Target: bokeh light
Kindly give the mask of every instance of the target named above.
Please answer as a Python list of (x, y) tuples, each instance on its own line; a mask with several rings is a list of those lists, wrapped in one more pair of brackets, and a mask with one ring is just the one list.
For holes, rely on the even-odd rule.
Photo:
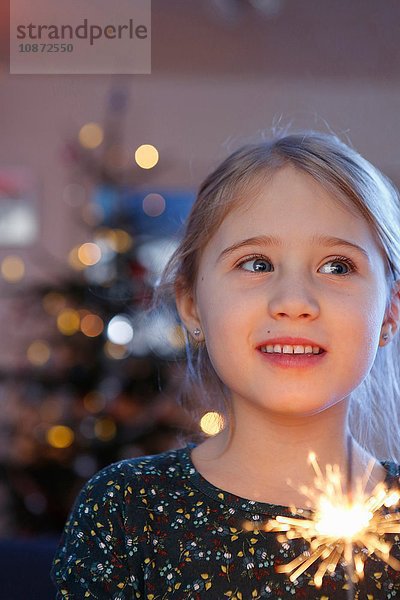
[(78, 254), (79, 246), (76, 246), (70, 250), (68, 257), (68, 262), (70, 266), (74, 269), (78, 271), (83, 271), (86, 267), (80, 260)]
[(95, 149), (102, 143), (104, 136), (102, 127), (98, 124), (93, 122), (89, 122), (81, 127), (80, 131), (78, 136), (80, 144), (84, 147), (88, 149)]
[(14, 255), (10, 255), (5, 257), (1, 263), (1, 272), (4, 279), (9, 282), (14, 283), (20, 281), (24, 277), (25, 273), (25, 265), (23, 260), (18, 256)]
[(159, 158), (159, 154), (157, 149), (152, 145), (148, 144), (144, 144), (139, 146), (135, 152), (135, 160), (138, 165), (139, 166), (144, 169), (150, 169), (154, 167), (158, 162)]
[(43, 307), (46, 312), (51, 315), (56, 315), (65, 307), (67, 302), (65, 297), (61, 293), (57, 292), (49, 292), (43, 297), (42, 302)]
[(47, 363), (50, 357), (51, 353), (50, 346), (46, 341), (40, 340), (34, 340), (29, 346), (27, 350), (27, 357), (30, 363), (36, 366), (42, 366)]
[(55, 425), (50, 428), (47, 432), (46, 437), (48, 444), (55, 448), (66, 448), (72, 445), (74, 441), (74, 433), (71, 428), (66, 426), (60, 425)]
[(121, 360), (125, 358), (129, 355), (129, 350), (127, 346), (123, 345), (115, 344), (109, 341), (108, 340), (104, 346), (104, 351), (107, 357), (116, 360)]
[(115, 437), (117, 429), (114, 421), (109, 418), (106, 417), (97, 419), (95, 423), (94, 430), (96, 437), (102, 441), (109, 441)]
[(81, 320), (80, 327), (82, 332), (88, 337), (96, 337), (101, 334), (104, 328), (104, 324), (102, 319), (98, 315), (92, 314), (86, 314)]
[(157, 217), (161, 215), (165, 211), (166, 205), (165, 199), (161, 194), (155, 193), (149, 193), (143, 200), (142, 206), (144, 213), (151, 217)]
[(128, 344), (132, 341), (133, 337), (133, 328), (131, 322), (127, 316), (121, 315), (117, 315), (110, 320), (107, 329), (107, 336), (110, 341), (115, 344), (120, 345), (124, 345)]
[(115, 251), (119, 253), (124, 253), (128, 251), (131, 247), (133, 243), (133, 240), (130, 234), (125, 231), (121, 229), (116, 229), (112, 231), (114, 231), (115, 235)]
[(223, 416), (219, 413), (215, 411), (211, 411), (204, 414), (200, 421), (200, 427), (204, 433), (211, 436), (217, 434), (223, 429), (224, 425), (224, 421)]
[(89, 412), (94, 414), (100, 412), (105, 408), (106, 402), (104, 395), (97, 391), (94, 390), (89, 392), (84, 396), (83, 401), (84, 408)]
[(96, 264), (101, 260), (102, 254), (100, 247), (96, 243), (88, 242), (83, 244), (79, 247), (77, 252), (78, 258), (83, 265), (88, 266), (92, 266)]
[(73, 309), (67, 308), (60, 312), (57, 318), (57, 326), (60, 332), (65, 335), (72, 335), (76, 333), (80, 328), (80, 317), (78, 311)]

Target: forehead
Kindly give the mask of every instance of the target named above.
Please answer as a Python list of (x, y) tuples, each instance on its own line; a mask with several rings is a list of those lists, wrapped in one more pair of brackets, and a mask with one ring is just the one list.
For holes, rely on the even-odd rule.
[(292, 166), (286, 166), (259, 179), (257, 185), (252, 184), (246, 189), (244, 187), (207, 246), (219, 251), (225, 246), (256, 235), (273, 235), (285, 239), (285, 246), (303, 244), (316, 235), (326, 235), (344, 238), (367, 248), (373, 254), (380, 253), (383, 259), (384, 255), (374, 231), (356, 206), (337, 192), (330, 191), (308, 174)]
[[(216, 263), (225, 250), (252, 238), (268, 236), (279, 239), (278, 244), (272, 243), (267, 245), (277, 245), (284, 249), (306, 252), (313, 252), (316, 246), (322, 244), (317, 238), (340, 238), (362, 247), (367, 252), (371, 268), (384, 272), (386, 263), (386, 255), (376, 233), (357, 207), (347, 198), (327, 189), (310, 175), (292, 166), (285, 166), (242, 189), (218, 228), (208, 241), (200, 257), (199, 268)], [(340, 253), (348, 249), (341, 248)]]

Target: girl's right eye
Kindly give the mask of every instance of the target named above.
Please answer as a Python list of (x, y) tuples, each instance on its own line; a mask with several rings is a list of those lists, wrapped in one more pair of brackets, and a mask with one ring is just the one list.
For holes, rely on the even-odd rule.
[(269, 272), (268, 265), (271, 265), (270, 261), (265, 258), (261, 257), (253, 257), (245, 260), (238, 264), (237, 267), (244, 270), (252, 272)]

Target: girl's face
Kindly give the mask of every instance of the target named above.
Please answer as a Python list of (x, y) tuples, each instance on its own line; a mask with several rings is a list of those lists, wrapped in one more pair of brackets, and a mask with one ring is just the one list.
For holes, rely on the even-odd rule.
[[(261, 409), (287, 415), (304, 415), (316, 413), (347, 397), (365, 378), (372, 366), (378, 349), (385, 312), (386, 294), (383, 253), (379, 249), (365, 220), (339, 204), (323, 187), (307, 174), (290, 166), (278, 170), (256, 195), (229, 213), (204, 250), (200, 262), (195, 292), (189, 312), (201, 325), (211, 362), (220, 378), (231, 390), (233, 401), (243, 401)], [(283, 337), (307, 338), (327, 351), (320, 357), (309, 361), (306, 356), (292, 366), (286, 366), (279, 360), (271, 360), (260, 348), (269, 345), (268, 340)], [(318, 241), (315, 236), (345, 239), (348, 243)], [(349, 244), (358, 245), (364, 252)]]

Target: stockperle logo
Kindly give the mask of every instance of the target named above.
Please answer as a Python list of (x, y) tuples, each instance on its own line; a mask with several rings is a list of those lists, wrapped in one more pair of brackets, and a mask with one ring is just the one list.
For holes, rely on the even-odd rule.
[(151, 0), (93, 0), (84, 3), (80, 0), (69, 0), (61, 5), (61, 0), (35, 0), (35, 4), (27, 0), (11, 0), (10, 9), (10, 74), (151, 74)]

